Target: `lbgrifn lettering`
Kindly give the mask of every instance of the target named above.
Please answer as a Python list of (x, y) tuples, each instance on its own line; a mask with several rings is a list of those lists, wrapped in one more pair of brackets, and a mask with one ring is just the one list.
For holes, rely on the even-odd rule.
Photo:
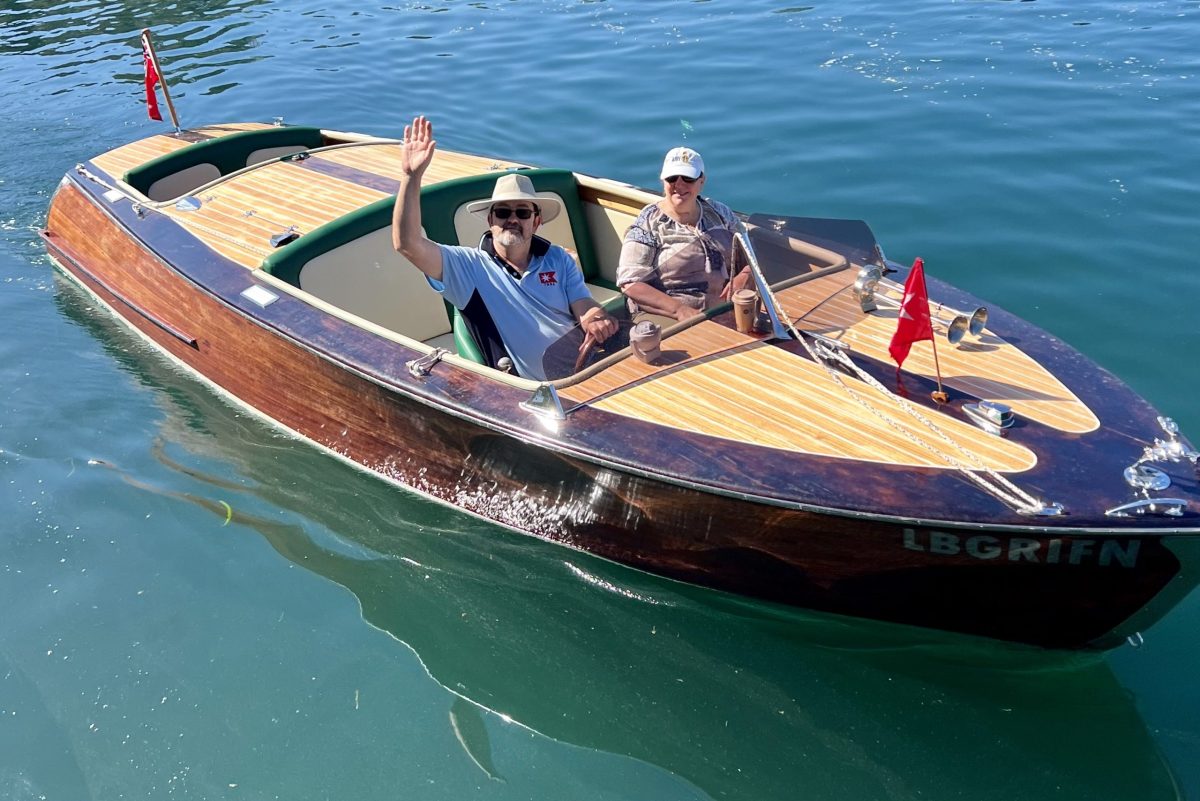
[(963, 555), (978, 560), (1006, 560), (1012, 562), (1029, 562), (1038, 564), (1091, 565), (1131, 568), (1136, 566), (1141, 542), (1137, 539), (1050, 538), (1042, 540), (1025, 537), (1004, 537), (982, 534), (958, 534), (946, 531), (905, 528), (903, 532), (903, 548), (910, 550), (945, 556)]

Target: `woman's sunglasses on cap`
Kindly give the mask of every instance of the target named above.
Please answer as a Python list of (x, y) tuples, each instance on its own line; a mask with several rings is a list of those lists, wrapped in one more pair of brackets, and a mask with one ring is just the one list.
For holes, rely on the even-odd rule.
[(491, 209), (492, 214), (499, 220), (508, 220), (514, 213), (519, 220), (527, 220), (538, 213), (538, 209), (523, 208), (513, 208), (498, 206)]

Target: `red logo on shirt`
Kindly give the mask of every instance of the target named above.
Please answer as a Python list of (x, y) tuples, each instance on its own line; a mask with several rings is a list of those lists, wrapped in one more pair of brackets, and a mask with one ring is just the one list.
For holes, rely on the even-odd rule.
[(556, 271), (540, 272), (539, 277), (541, 285), (557, 285)]

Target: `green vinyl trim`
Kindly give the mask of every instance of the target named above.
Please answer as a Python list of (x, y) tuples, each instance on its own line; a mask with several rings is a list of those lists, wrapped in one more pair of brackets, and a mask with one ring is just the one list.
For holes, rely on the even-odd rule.
[[(391, 225), (395, 198), (386, 197), (323, 225), (276, 250), (263, 261), (261, 269), (288, 283), (300, 288), (300, 275), (305, 265), (314, 258), (364, 236)], [(422, 222), (427, 236), (435, 242), (458, 244), (458, 237), (453, 216), (464, 203), (490, 197), (499, 172), (449, 180), (423, 188), (421, 192)], [(562, 198), (586, 281), (613, 289), (618, 289), (612, 282), (600, 277), (591, 236), (573, 173), (559, 169), (530, 169), (520, 171), (530, 177), (536, 190), (553, 192)], [(482, 353), (463, 324), (458, 310), (449, 304), (445, 304), (459, 355), (483, 364)], [(616, 305), (624, 302), (619, 297)]]
[(309, 149), (322, 146), (324, 138), (319, 128), (302, 126), (282, 126), (234, 133), (195, 143), (155, 158), (129, 170), (123, 175), (123, 180), (145, 195), (156, 181), (200, 164), (212, 164), (223, 176), (244, 168), (248, 156), (256, 150), (276, 147), (299, 146)]

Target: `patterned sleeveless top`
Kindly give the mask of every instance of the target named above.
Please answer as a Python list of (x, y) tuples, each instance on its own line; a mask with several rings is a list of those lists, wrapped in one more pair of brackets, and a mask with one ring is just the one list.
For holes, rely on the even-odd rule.
[(733, 234), (738, 221), (728, 206), (710, 199), (700, 198), (701, 218), (694, 227), (677, 222), (661, 210), (656, 202), (644, 207), (625, 235), (617, 273), (617, 284), (621, 287), (634, 282), (644, 282), (675, 296), (690, 296), (703, 303), (701, 307), (713, 305), (729, 276), (728, 267), (731, 258)]

